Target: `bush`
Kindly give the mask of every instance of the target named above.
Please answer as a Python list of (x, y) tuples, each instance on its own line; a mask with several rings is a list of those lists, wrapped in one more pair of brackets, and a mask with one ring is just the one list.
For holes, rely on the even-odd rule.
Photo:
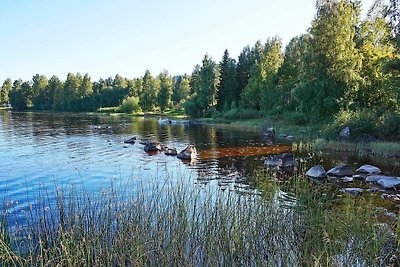
[(288, 112), (284, 114), (284, 120), (288, 122), (289, 123), (296, 125), (304, 125), (307, 123), (307, 119), (306, 118), (301, 112)]
[(400, 112), (395, 112), (397, 113), (392, 113), (385, 116), (384, 117), (382, 125), (379, 130), (379, 137), (386, 139), (395, 140), (400, 140)]
[(141, 112), (141, 109), (139, 105), (139, 98), (137, 97), (127, 97), (127, 98), (123, 100), (122, 104), (118, 109), (119, 112), (130, 113), (137, 112)]
[(260, 118), (264, 116), (264, 115), (261, 111), (252, 109), (236, 108), (235, 108), (228, 111), (223, 114), (223, 118), (229, 120), (238, 120), (251, 119)]
[(351, 139), (360, 139), (367, 136), (377, 137), (377, 130), (380, 124), (380, 119), (378, 115), (374, 112), (368, 109), (364, 109), (357, 111), (346, 111), (342, 110), (337, 113), (332, 124), (329, 125), (325, 131), (325, 135), (330, 138), (337, 139), (341, 130), (345, 127), (349, 127), (351, 132)]

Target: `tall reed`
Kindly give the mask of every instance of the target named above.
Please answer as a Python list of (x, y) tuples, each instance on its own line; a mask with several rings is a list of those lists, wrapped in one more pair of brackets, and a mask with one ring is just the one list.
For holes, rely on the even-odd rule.
[(275, 187), (269, 193), (270, 199), (258, 194), (239, 194), (234, 190), (223, 190), (211, 185), (192, 185), (184, 181), (185, 176), (177, 180), (166, 178), (144, 181), (127, 191), (128, 185), (114, 185), (98, 194), (90, 193), (76, 187), (55, 189), (53, 193), (41, 192), (35, 204), (21, 215), (13, 214), (13, 204), (5, 200), (1, 215), (0, 238), (0, 261), (2, 266), (313, 266), (348, 266), (378, 266), (395, 262), (398, 250), (393, 233), (390, 228), (375, 224), (373, 210), (363, 210), (357, 206), (357, 200), (350, 198), (345, 206), (335, 206), (336, 199), (330, 191), (313, 185), (303, 175), (295, 174), (283, 184), (276, 182), (276, 178), (269, 174), (263, 174), (263, 179)]

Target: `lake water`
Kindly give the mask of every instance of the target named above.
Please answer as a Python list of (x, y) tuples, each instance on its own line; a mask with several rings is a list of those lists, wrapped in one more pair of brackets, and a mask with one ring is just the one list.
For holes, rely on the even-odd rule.
[[(0, 114), (0, 195), (20, 204), (15, 205), (15, 209), (24, 209), (41, 189), (52, 193), (56, 186), (66, 187), (73, 184), (84, 186), (85, 190), (93, 192), (109, 187), (112, 181), (129, 182), (148, 180), (159, 176), (178, 177), (187, 177), (189, 183), (195, 184), (210, 183), (224, 187), (230, 187), (240, 190), (249, 190), (247, 178), (255, 170), (263, 167), (263, 157), (269, 154), (281, 153), (292, 150), (291, 144), (268, 144), (259, 128), (242, 129), (238, 127), (194, 124), (174, 121), (170, 123), (156, 118), (131, 117), (66, 113), (21, 113), (2, 110)], [(172, 156), (167, 156), (162, 153), (152, 154), (145, 153), (139, 141), (153, 140), (182, 151), (188, 144), (195, 144), (199, 155), (195, 162), (184, 162)], [(346, 154), (331, 154), (326, 161), (337, 162), (346, 160), (354, 166), (363, 163), (370, 163), (372, 159), (362, 159)], [(136, 135), (138, 140), (134, 145), (122, 143), (124, 140)], [(380, 167), (390, 169), (390, 165)], [(300, 153), (303, 157), (307, 152)]]

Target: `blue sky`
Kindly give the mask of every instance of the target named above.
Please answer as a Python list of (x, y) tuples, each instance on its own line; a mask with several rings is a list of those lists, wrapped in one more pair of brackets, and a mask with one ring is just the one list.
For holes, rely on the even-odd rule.
[[(232, 57), (236, 58), (245, 45), (252, 45), (258, 40), (265, 41), (268, 37), (279, 36), (285, 45), (292, 37), (306, 32), (315, 14), (315, 0), (248, 0), (244, 1), (208, 0), (199, 1), (179, 0), (140, 1), (130, 0), (68, 0), (63, 1), (45, 0), (0, 0), (0, 82), (7, 78), (29, 80), (35, 73), (44, 74), (49, 78), (54, 74), (64, 80), (68, 72), (89, 73), (93, 80), (113, 76), (117, 73), (129, 78), (141, 76), (148, 68), (154, 76), (165, 68), (173, 75), (186, 73), (190, 74), (195, 64), (200, 64), (206, 52), (216, 61), (220, 61), (224, 50), (228, 49)], [(373, 0), (362, 0), (364, 9), (368, 8)]]

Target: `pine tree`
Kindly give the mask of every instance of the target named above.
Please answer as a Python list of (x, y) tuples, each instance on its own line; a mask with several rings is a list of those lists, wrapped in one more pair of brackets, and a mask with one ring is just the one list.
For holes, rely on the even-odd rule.
[(229, 57), (228, 50), (225, 50), (223, 57), (219, 65), (220, 73), (220, 82), (218, 88), (217, 106), (217, 110), (222, 111), (226, 107), (230, 107), (233, 102), (237, 103), (236, 102), (237, 98), (236, 99), (238, 85), (236, 79), (236, 64), (235, 60)]

